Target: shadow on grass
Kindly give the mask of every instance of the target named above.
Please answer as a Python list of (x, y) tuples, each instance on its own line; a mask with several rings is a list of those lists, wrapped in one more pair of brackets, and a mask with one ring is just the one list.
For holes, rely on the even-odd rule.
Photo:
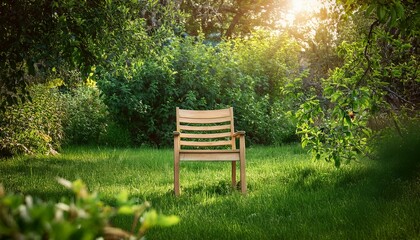
[[(239, 180), (237, 183), (235, 187), (236, 188), (232, 188), (231, 182), (225, 181), (222, 180), (215, 184), (196, 184), (192, 186), (188, 187), (185, 188), (181, 187), (181, 194), (184, 195), (190, 196), (198, 194), (202, 194), (218, 196), (225, 196), (230, 195), (236, 192), (240, 192), (240, 186), (241, 182)], [(253, 187), (253, 185), (248, 183), (247, 185), (247, 189), (248, 191), (252, 191)], [(171, 191), (172, 193), (173, 195), (173, 191)]]

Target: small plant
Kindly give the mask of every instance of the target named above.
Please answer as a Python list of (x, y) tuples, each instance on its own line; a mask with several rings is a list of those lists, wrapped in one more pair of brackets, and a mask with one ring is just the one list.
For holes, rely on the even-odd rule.
[[(176, 216), (166, 216), (159, 214), (154, 210), (147, 210), (151, 207), (148, 202), (138, 205), (133, 201), (128, 199), (128, 192), (122, 192), (116, 196), (117, 207), (113, 207), (105, 204), (98, 198), (97, 194), (89, 193), (85, 184), (80, 179), (72, 182), (59, 178), (58, 182), (69, 189), (71, 189), (75, 195), (74, 200), (64, 200), (58, 203), (46, 202), (34, 199), (30, 196), (23, 197), (15, 194), (6, 194), (2, 186), (0, 184), (0, 239), (95, 239), (99, 238), (110, 239), (141, 239), (145, 234), (146, 230), (156, 226), (167, 227), (178, 223), (180, 219)], [(130, 232), (109, 225), (110, 219), (118, 215), (132, 215), (134, 218)]]

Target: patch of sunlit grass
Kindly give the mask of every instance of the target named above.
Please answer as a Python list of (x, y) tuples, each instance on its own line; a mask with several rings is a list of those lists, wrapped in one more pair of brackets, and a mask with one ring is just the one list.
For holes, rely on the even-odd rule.
[[(230, 189), (230, 163), (181, 163), (182, 196), (176, 198), (173, 194), (173, 168), (172, 149), (142, 149), (72, 148), (66, 149), (61, 155), (42, 157), (23, 157), (0, 162), (0, 180), (8, 191), (20, 192), (24, 194), (31, 194), (39, 198), (57, 200), (69, 193), (55, 181), (57, 176), (71, 180), (79, 178), (86, 182), (91, 191), (96, 191), (112, 204), (113, 196), (123, 190), (127, 190), (132, 198), (139, 202), (150, 201), (155, 209), (166, 214), (175, 214), (181, 218), (181, 223), (170, 228), (152, 229), (146, 236), (150, 239), (396, 239), (414, 239), (419, 236), (420, 226), (418, 219), (420, 215), (420, 180), (406, 180), (386, 178), (377, 162), (365, 160), (336, 169), (333, 165), (325, 162), (312, 162), (307, 154), (297, 145), (277, 147), (251, 147), (247, 149), (247, 166), (248, 196), (242, 196), (239, 191)], [(122, 217), (114, 220), (113, 224), (123, 227), (129, 227), (132, 219)], [(378, 179), (386, 179), (388, 184), (378, 183)]]

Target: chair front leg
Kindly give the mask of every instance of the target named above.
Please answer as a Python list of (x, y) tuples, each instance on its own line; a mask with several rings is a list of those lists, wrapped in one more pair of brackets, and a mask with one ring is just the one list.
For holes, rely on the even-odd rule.
[(246, 194), (247, 190), (246, 177), (246, 173), (245, 169), (246, 165), (245, 146), (245, 136), (243, 135), (241, 135), (239, 141), (240, 139), (240, 174), (241, 188), (241, 192), (244, 194)]
[(179, 196), (180, 194), (179, 175), (180, 157), (179, 150), (179, 143), (180, 139), (179, 134), (178, 132), (174, 132), (174, 188), (175, 196)]

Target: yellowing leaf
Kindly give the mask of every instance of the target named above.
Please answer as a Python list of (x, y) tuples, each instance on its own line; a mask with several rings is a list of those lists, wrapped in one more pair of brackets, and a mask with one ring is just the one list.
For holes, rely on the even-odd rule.
[(127, 202), (128, 200), (128, 191), (124, 190), (122, 191), (117, 195), (116, 199), (118, 203), (118, 204), (122, 204)]
[(119, 208), (118, 211), (119, 214), (128, 215), (130, 215), (134, 213), (133, 209), (131, 207), (127, 206), (123, 206)]
[(173, 215), (167, 216), (163, 215), (159, 215), (157, 221), (156, 225), (159, 226), (164, 227), (168, 227), (179, 223), (180, 219), (178, 216)]

